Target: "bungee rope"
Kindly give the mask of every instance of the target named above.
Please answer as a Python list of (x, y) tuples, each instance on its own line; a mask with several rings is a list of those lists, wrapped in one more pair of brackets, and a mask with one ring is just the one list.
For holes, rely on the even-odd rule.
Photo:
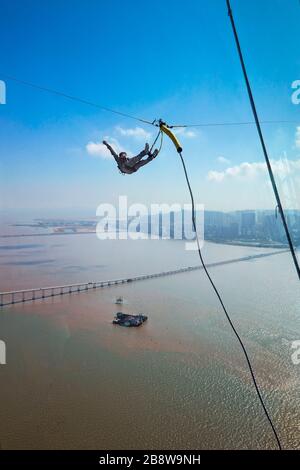
[(184, 160), (181, 151), (179, 155), (183, 166), (184, 172), (190, 195), (192, 204), (192, 220), (193, 226), (196, 236), (197, 248), (200, 260), (206, 275), (217, 297), (229, 323), (231, 328), (235, 335), (241, 347), (245, 357), (251, 376), (253, 384), (262, 407), (270, 425), (277, 443), (279, 450), (282, 450), (282, 446), (275, 427), (269, 414), (258, 386), (253, 368), (245, 346), (238, 332), (235, 327), (227, 310), (220, 294), (206, 266), (205, 262), (203, 258), (198, 236), (195, 218), (194, 200), (192, 191), (189, 180)]
[(197, 230), (195, 208), (193, 192), (191, 186), (184, 159), (182, 154), (183, 150), (178, 140), (167, 125), (162, 121), (160, 119), (160, 129), (169, 136), (172, 141), (173, 142), (180, 157), (183, 168), (186, 181), (190, 196), (192, 207), (192, 223), (195, 234), (197, 246), (197, 249), (200, 261), (206, 275), (217, 297), (230, 326), (240, 345), (247, 363), (254, 387), (266, 417), (271, 427), (279, 449), (282, 449), (281, 443), (277, 433), (276, 429), (268, 412), (262, 396), (258, 386), (253, 368), (245, 346), (238, 332), (233, 323), (220, 294), (207, 268), (203, 257)]

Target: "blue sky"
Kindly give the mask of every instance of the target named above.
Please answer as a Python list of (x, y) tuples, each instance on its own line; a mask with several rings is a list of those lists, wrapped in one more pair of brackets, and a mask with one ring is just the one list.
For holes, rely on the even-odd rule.
[[(6, 80), (1, 74), (7, 74), (151, 120), (162, 117), (171, 124), (253, 120), (251, 113), (224, 0), (151, 1), (91, 0), (84, 2), (77, 0), (12, 0), (0, 0), (2, 21), (0, 33), (1, 55), (0, 79), (5, 80), (7, 89), (7, 103), (0, 106), (0, 194), (3, 206), (10, 208), (95, 208), (102, 202), (116, 202), (118, 195), (128, 195), (131, 202), (156, 203), (189, 202), (178, 155), (167, 141), (159, 158), (133, 175), (124, 177), (119, 174), (113, 161), (106, 158), (99, 143), (105, 137), (134, 154), (154, 135), (151, 127)], [(254, 94), (261, 119), (292, 120), (296, 123), (264, 125), (264, 132), (278, 182), (287, 207), (296, 207), (300, 173), (300, 105), (291, 103), (292, 83), (300, 78), (299, 30), (300, 5), (298, 0), (232, 0), (232, 6)], [(265, 171), (261, 149), (254, 126), (191, 128), (180, 136), (197, 201), (209, 209), (271, 208), (275, 205)]]

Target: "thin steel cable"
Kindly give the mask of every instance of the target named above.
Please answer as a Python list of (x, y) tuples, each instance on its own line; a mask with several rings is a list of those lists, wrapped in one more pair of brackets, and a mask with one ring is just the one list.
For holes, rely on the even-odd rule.
[[(170, 128), (180, 128), (201, 127), (212, 127), (225, 126), (223, 127), (230, 126), (237, 126), (256, 125), (255, 121), (239, 121), (235, 122), (215, 122), (207, 123), (193, 124), (175, 125), (167, 126)], [(294, 120), (262, 120), (261, 123), (266, 124), (299, 124), (299, 119), (298, 121)]]
[[(100, 105), (91, 101), (87, 100), (47, 87), (42, 86), (26, 81), (17, 78), (6, 74), (0, 73), (2, 77), (20, 84), (59, 96), (91, 106), (95, 107), (102, 110), (109, 112), (141, 122), (150, 125), (158, 126), (154, 122), (125, 113)], [(171, 128), (205, 127), (236, 126), (255, 125), (255, 121), (238, 121), (236, 122), (219, 122), (203, 123), (195, 124), (173, 125), (167, 127)], [(300, 122), (299, 121), (289, 120), (266, 120), (261, 122), (265, 124), (286, 124), (290, 123), (297, 124)]]
[(153, 125), (153, 122), (125, 113), (103, 106), (88, 100), (83, 99), (75, 96), (46, 87), (34, 84), (30, 82), (18, 79), (14, 77), (4, 74), (0, 73), (0, 77), (1, 76), (7, 79), (21, 84), (27, 86), (59, 96), (91, 106), (92, 106), (105, 111), (142, 122), (146, 124)]

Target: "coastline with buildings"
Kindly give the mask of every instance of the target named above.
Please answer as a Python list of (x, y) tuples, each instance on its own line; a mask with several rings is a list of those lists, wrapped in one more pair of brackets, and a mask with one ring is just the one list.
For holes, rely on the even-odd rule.
[[(273, 210), (246, 210), (244, 211), (225, 212), (217, 211), (205, 211), (196, 215), (200, 229), (200, 235), (206, 240), (216, 243), (243, 246), (283, 248), (287, 246), (284, 230), (280, 216)], [(100, 219), (102, 231), (107, 233), (136, 232), (145, 234), (157, 238), (176, 240), (180, 239), (187, 240), (194, 240), (194, 234), (191, 221), (191, 212), (182, 210), (177, 212), (172, 211), (163, 213), (152, 214), (144, 217), (132, 216), (125, 219), (117, 219), (113, 221)], [(13, 237), (63, 235), (78, 234), (90, 234), (99, 232), (99, 218), (91, 219), (48, 219), (35, 219), (30, 223), (23, 223), (14, 224), (14, 227), (30, 229), (29, 233), (1, 234), (1, 238)], [(286, 218), (295, 246), (300, 246), (300, 211), (290, 210), (285, 212)]]

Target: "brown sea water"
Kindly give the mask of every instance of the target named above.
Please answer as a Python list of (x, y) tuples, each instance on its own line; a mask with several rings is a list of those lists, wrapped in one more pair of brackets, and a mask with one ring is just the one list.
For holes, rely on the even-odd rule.
[[(2, 449), (77, 448), (119, 449), (136, 448), (150, 449), (163, 448), (272, 448), (274, 440), (252, 385), (243, 356), (203, 272), (196, 271), (172, 276), (3, 308), (0, 313), (0, 338), (7, 344), (7, 365), (0, 367), (0, 436)], [(300, 339), (300, 298), (298, 282), (288, 253), (265, 258), (212, 268), (211, 272), (251, 356), (258, 381), (285, 448), (300, 448), (299, 376), (300, 368), (291, 362), (291, 341)], [(99, 241), (94, 234), (2, 239), (0, 243), (1, 290), (57, 285), (61, 283), (82, 282), (128, 276), (198, 264), (195, 252), (186, 252), (181, 241)], [(206, 243), (203, 251), (208, 262), (237, 258), (269, 251), (264, 249), (218, 245)], [(112, 326), (111, 320), (118, 309), (128, 313), (146, 313), (149, 321), (137, 330)], [(114, 301), (121, 294), (125, 300), (124, 306), (115, 306)]]

